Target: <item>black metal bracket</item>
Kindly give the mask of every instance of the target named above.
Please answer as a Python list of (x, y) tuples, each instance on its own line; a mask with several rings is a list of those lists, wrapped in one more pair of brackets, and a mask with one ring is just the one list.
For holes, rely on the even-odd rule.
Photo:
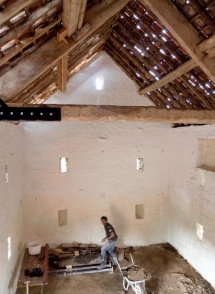
[(8, 108), (7, 104), (0, 98), (0, 105), (4, 108)]
[(0, 111), (0, 121), (61, 121), (61, 108), (56, 107), (52, 108), (46, 107), (45, 106), (41, 107), (9, 107), (1, 98), (0, 100), (0, 106), (1, 104)]

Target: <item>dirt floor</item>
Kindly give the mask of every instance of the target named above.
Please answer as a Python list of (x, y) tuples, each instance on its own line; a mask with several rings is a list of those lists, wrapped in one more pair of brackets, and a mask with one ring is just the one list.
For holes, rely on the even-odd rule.
[[(209, 283), (200, 276), (169, 244), (161, 244), (159, 245), (155, 245), (135, 248), (132, 253), (135, 263), (145, 268), (147, 272), (150, 272), (152, 277), (146, 284), (147, 294), (215, 294), (215, 289), (212, 288)], [(51, 276), (49, 278), (49, 284), (44, 287), (44, 294), (124, 294), (122, 283), (122, 276), (117, 268), (113, 274), (104, 273), (84, 275), (70, 276), (61, 277)], [(40, 287), (32, 287), (30, 290), (30, 294), (37, 294), (41, 293)], [(24, 289), (19, 289), (16, 294), (22, 294), (26, 293)], [(90, 261), (95, 262), (95, 255)], [(76, 260), (77, 265), (80, 261)], [(82, 260), (84, 264), (87, 261)]]

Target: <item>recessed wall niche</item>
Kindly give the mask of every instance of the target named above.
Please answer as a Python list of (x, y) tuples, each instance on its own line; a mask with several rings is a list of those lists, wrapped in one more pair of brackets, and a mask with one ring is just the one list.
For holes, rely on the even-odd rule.
[(197, 167), (208, 171), (215, 172), (215, 139), (198, 139), (199, 151), (199, 153)]

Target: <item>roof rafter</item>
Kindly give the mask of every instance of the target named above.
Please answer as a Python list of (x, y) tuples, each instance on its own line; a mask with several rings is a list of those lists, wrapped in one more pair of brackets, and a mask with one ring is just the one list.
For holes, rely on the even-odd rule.
[(155, 90), (168, 84), (174, 80), (178, 78), (187, 72), (188, 72), (194, 68), (196, 67), (196, 65), (195, 61), (191, 59), (192, 60), (188, 61), (171, 72), (159, 80), (144, 88), (139, 90), (139, 94), (142, 95), (147, 94), (145, 93), (150, 92), (155, 91)]
[(172, 1), (168, 0), (140, 0), (146, 6), (153, 12), (166, 28), (179, 43), (182, 47), (196, 63), (199, 67), (200, 66), (207, 76), (215, 83), (215, 59), (209, 59), (209, 57), (204, 55), (200, 50), (197, 45), (201, 42), (201, 40), (198, 34), (189, 22), (176, 8)]

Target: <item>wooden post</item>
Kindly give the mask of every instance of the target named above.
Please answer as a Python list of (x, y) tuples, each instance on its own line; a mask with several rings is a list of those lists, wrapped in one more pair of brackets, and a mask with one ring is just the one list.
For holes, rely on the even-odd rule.
[(45, 247), (44, 253), (45, 251), (44, 260), (44, 266), (43, 279), (43, 283), (46, 284), (48, 279), (48, 260), (49, 250), (49, 246), (50, 245), (46, 244)]
[(59, 60), (57, 64), (58, 83), (58, 88), (63, 92), (67, 91), (66, 90), (67, 78), (68, 59), (68, 54), (67, 54), (63, 56), (62, 59)]

